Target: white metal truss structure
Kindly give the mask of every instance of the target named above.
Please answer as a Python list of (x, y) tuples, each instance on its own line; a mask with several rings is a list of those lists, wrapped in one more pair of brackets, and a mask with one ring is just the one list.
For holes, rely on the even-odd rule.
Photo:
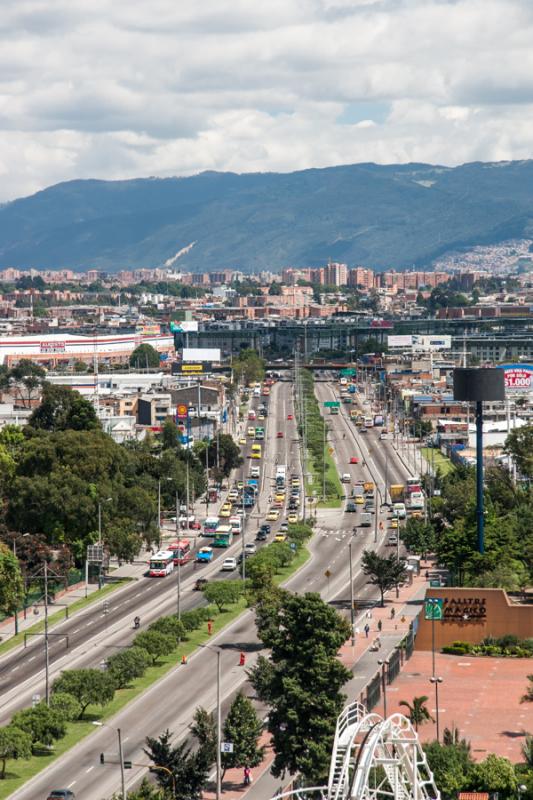
[(407, 718), (400, 714), (395, 714), (385, 719), (374, 713), (369, 713), (361, 703), (353, 703), (346, 707), (338, 718), (327, 786), (302, 788), (277, 795), (274, 800), (291, 797), (300, 800), (315, 798), (322, 800), (398, 800), (440, 800), (440, 796), (416, 732)]

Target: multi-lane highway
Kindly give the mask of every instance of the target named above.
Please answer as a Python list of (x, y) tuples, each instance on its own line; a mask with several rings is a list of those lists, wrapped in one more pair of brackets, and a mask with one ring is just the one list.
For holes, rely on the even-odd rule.
[[(178, 666), (140, 697), (116, 715), (109, 723), (123, 731), (124, 757), (136, 765), (127, 775), (127, 785), (134, 785), (146, 770), (147, 759), (142, 750), (146, 736), (157, 736), (168, 727), (177, 736), (185, 735), (196, 707), (214, 708), (216, 697), (216, 657), (212, 650), (204, 649), (197, 652), (185, 666)], [(376, 596), (374, 587), (368, 585), (359, 565), (363, 549), (384, 548), (384, 533), (374, 542), (374, 528), (359, 528), (352, 534), (358, 514), (348, 513), (343, 509), (318, 511), (317, 533), (310, 545), (312, 557), (301, 570), (290, 579), (287, 585), (293, 591), (319, 591), (328, 601), (335, 601), (340, 607), (349, 606), (349, 548), (350, 542), (354, 569), (354, 588), (357, 599), (368, 599)], [(93, 733), (13, 795), (16, 800), (32, 800), (45, 795), (50, 788), (67, 787), (76, 792), (77, 800), (101, 800), (109, 797), (119, 788), (120, 776), (118, 765), (100, 766), (99, 753), (116, 754), (116, 732), (110, 728), (97, 728)], [(246, 538), (251, 540), (264, 518), (272, 490), (276, 464), (284, 463), (293, 471), (299, 471), (295, 421), (287, 419), (293, 412), (291, 383), (281, 383), (272, 388), (264, 451), (261, 463), (262, 474), (260, 498), (248, 522)], [(369, 479), (383, 486), (385, 464), (381, 454), (389, 444), (370, 437), (376, 451), (365, 454), (365, 464), (349, 465), (350, 457), (366, 446), (345, 413), (330, 419), (330, 440), (339, 472), (350, 472), (353, 481)], [(240, 650), (248, 652), (247, 667), (254, 661), (259, 651), (252, 612), (247, 612), (211, 641), (221, 649), (222, 697), (227, 700), (245, 681), (245, 670), (238, 666)], [(140, 613), (144, 622), (175, 609), (176, 585), (172, 576), (159, 582), (152, 607), (149, 602)], [(132, 606), (126, 608), (115, 624), (116, 630), (105, 635), (105, 630), (96, 637), (109, 643), (112, 635), (121, 644), (128, 644), (132, 632), (123, 628), (131, 623)], [(193, 581), (201, 574), (189, 565), (183, 569), (183, 592), (188, 602), (195, 602), (198, 594), (190, 591)], [(101, 656), (95, 654), (99, 647), (91, 631), (77, 649), (85, 649), (83, 663), (95, 663)], [(391, 453), (389, 461), (390, 478), (401, 475), (401, 467)], [(333, 399), (332, 390), (327, 384), (318, 388), (319, 399)], [(221, 555), (235, 555), (242, 545), (240, 540)], [(218, 564), (207, 568), (216, 573)], [(75, 666), (70, 660), (62, 666)], [(61, 666), (59, 659), (54, 665)]]

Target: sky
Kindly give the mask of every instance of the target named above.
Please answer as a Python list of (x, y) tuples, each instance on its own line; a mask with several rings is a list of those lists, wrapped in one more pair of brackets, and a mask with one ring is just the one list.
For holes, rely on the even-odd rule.
[(369, 161), (392, 163), (415, 161), (452, 165), (468, 161), (525, 159), (533, 156), (533, 0), (232, 0), (11, 0), (2, 0), (0, 27), (0, 202), (27, 195), (57, 182), (79, 178), (119, 179), (150, 176), (189, 175), (204, 170), (248, 172), (283, 171)]

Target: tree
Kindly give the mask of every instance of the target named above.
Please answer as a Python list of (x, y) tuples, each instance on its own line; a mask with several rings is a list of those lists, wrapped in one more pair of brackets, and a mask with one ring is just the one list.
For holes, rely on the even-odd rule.
[(527, 676), (529, 683), (526, 692), (522, 697), (520, 703), (528, 702), (533, 702), (533, 673)]
[(44, 369), (39, 365), (27, 359), (23, 359), (15, 366), (4, 375), (3, 384), (14, 389), (15, 396), (20, 399), (25, 407), (30, 407), (31, 401), (37, 397), (40, 392), (46, 373)]
[(455, 800), (459, 792), (468, 788), (469, 774), (474, 763), (470, 753), (469, 745), (464, 740), (460, 743), (441, 744), (436, 741), (423, 745), (428, 760), (428, 764), (434, 776), (436, 784), (441, 793), (443, 800)]
[(472, 789), (491, 793), (498, 793), (498, 797), (504, 799), (516, 796), (516, 791), (518, 783), (516, 774), (510, 761), (503, 757), (493, 754), (489, 754), (483, 761), (474, 765), (471, 772), (470, 781), (470, 785)]
[(234, 376), (237, 381), (241, 381), (248, 385), (253, 382), (263, 381), (265, 369), (264, 366), (264, 361), (255, 350), (248, 348), (244, 348), (239, 354), (237, 358), (233, 360), (232, 367)]
[(44, 383), (41, 403), (30, 416), (29, 423), (34, 428), (51, 431), (60, 431), (69, 429), (86, 431), (95, 429), (100, 427), (94, 407), (91, 402), (82, 397), (78, 392), (66, 387)]
[(225, 610), (225, 606), (234, 604), (238, 602), (243, 593), (243, 582), (239, 580), (227, 580), (208, 583), (203, 589), (204, 596), (209, 603), (215, 603), (220, 613)]
[(64, 720), (68, 721), (72, 721), (76, 719), (80, 716), (81, 709), (81, 705), (75, 697), (68, 693), (56, 692), (50, 698), (50, 708), (58, 711)]
[(140, 647), (135, 646), (117, 653), (109, 657), (108, 661), (107, 672), (114, 682), (116, 688), (120, 689), (126, 687), (133, 680), (142, 676), (150, 665), (152, 660), (148, 652)]
[(401, 537), (408, 550), (414, 553), (424, 555), (434, 552), (436, 544), (436, 536), (434, 527), (421, 519), (409, 518), (401, 533)]
[(115, 692), (115, 687), (111, 677), (97, 669), (86, 668), (82, 669), (66, 670), (55, 681), (52, 688), (53, 693), (66, 693), (71, 695), (80, 703), (80, 712), (77, 718), (81, 719), (86, 709), (90, 704), (99, 705), (104, 705), (112, 700)]
[[(194, 754), (185, 742), (172, 747), (171, 740), (173, 735), (168, 729), (156, 739), (147, 736), (144, 752), (154, 764), (169, 769), (173, 776), (162, 770), (156, 772), (158, 782), (164, 791), (170, 793), (175, 800), (201, 800), (202, 792), (206, 784), (210, 767), (204, 759), (201, 750)], [(175, 794), (172, 793), (175, 785)]]
[(132, 529), (132, 519), (114, 519), (112, 523), (106, 526), (105, 536), (105, 540), (111, 554), (115, 556), (121, 561), (133, 561), (140, 551), (143, 539), (137, 530)]
[(217, 750), (217, 734), (216, 723), (213, 714), (207, 711), (202, 707), (198, 707), (195, 711), (190, 729), (192, 733), (198, 742), (201, 751), (206, 764), (210, 767), (216, 762)]
[(434, 721), (429, 711), (425, 705), (429, 699), (428, 696), (420, 696), (418, 697), (414, 697), (412, 703), (403, 700), (399, 702), (399, 705), (408, 709), (408, 718), (415, 728), (416, 732), (420, 726), (426, 722)]
[(132, 368), (139, 369), (158, 369), (160, 366), (160, 360), (159, 353), (150, 344), (144, 343), (134, 349), (130, 356), (129, 363)]
[(525, 425), (519, 428), (515, 428), (508, 436), (505, 443), (504, 451), (513, 458), (520, 473), (525, 477), (529, 479), (533, 478), (533, 425)]
[(2, 766), (0, 773), (0, 779), (5, 779), (6, 760), (30, 759), (32, 754), (32, 747), (31, 736), (13, 725), (9, 725), (0, 729), (0, 759)]
[(337, 718), (345, 699), (340, 690), (351, 674), (337, 659), (338, 650), (350, 635), (350, 625), (315, 593), (307, 593), (302, 596), (284, 592), (276, 596), (269, 611), (258, 606), (258, 617), (262, 621), (258, 627), (258, 635), (264, 645), (270, 649), (269, 670), (262, 661), (250, 673), (251, 681), (259, 697), (270, 706), (268, 729), (272, 735), (275, 754), (273, 774), (279, 777), (285, 769), (292, 773), (301, 772), (306, 780), (313, 785), (319, 785), (327, 774)]
[(152, 623), (149, 628), (150, 631), (154, 630), (164, 634), (172, 636), (176, 643), (177, 644), (186, 639), (186, 634), (187, 632), (183, 623), (176, 615), (170, 615), (168, 616), (161, 617)]
[(211, 468), (219, 466), (220, 474), (218, 477), (228, 477), (233, 470), (239, 468), (243, 462), (239, 446), (236, 444), (231, 435), (223, 433), (220, 433), (210, 441), (208, 447), (208, 463)]
[(13, 613), (22, 603), (24, 596), (24, 585), (19, 563), (17, 558), (6, 544), (0, 543), (0, 609), (8, 614)]
[(58, 710), (53, 708), (49, 708), (44, 702), (42, 702), (31, 708), (24, 709), (15, 713), (12, 719), (12, 724), (16, 727), (30, 735), (33, 747), (38, 743), (46, 746), (50, 746), (54, 740), (63, 738), (66, 733), (66, 721)]
[(391, 555), (383, 558), (373, 551), (364, 550), (362, 564), (363, 572), (370, 577), (370, 583), (379, 587), (381, 598), (381, 607), (384, 607), (384, 594), (405, 579), (406, 572), (405, 567), (405, 562), (403, 559), (397, 560), (395, 555)]
[(156, 630), (148, 630), (140, 633), (135, 637), (134, 642), (135, 646), (144, 649), (150, 656), (154, 665), (160, 658), (171, 654), (177, 645), (175, 639), (172, 635), (160, 633)]
[(167, 418), (164, 422), (161, 437), (162, 447), (165, 451), (167, 449), (174, 450), (181, 446), (178, 438), (179, 434), (177, 425), (173, 419)]
[(282, 292), (281, 284), (277, 281), (273, 281), (270, 286), (269, 289), (268, 294), (271, 296), (281, 296)]
[(233, 742), (233, 753), (223, 753), (223, 762), (224, 772), (227, 768), (238, 767), (254, 767), (261, 763), (263, 757), (264, 747), (258, 747), (258, 741), (263, 729), (262, 722), (258, 717), (249, 698), (239, 692), (233, 701), (224, 724), (224, 741)]
[[(156, 787), (149, 782), (147, 778), (143, 778), (141, 785), (136, 790), (128, 790), (127, 796), (129, 800), (167, 800), (171, 795), (163, 790)], [(118, 794), (114, 793), (111, 800), (123, 800), (122, 793)]]

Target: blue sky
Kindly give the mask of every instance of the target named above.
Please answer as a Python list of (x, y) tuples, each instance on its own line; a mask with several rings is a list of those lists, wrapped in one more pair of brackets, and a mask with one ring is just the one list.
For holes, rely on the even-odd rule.
[(3, 0), (0, 30), (0, 201), (31, 193), (53, 183), (80, 177), (123, 178), (151, 175), (188, 175), (202, 170), (283, 171), (362, 161), (385, 163), (413, 161), (452, 164), (473, 160), (525, 159), (533, 154), (533, 2), (529, 0), (268, 0), (204, 0), (200, 3), (164, 0)]

